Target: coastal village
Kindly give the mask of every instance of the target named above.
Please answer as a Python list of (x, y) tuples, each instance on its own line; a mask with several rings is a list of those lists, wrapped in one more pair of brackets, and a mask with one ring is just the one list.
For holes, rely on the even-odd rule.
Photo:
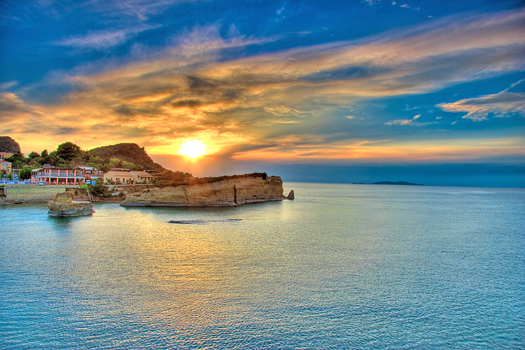
[(142, 148), (135, 144), (121, 144), (101, 147), (88, 151), (82, 151), (80, 147), (70, 142), (64, 143), (58, 146), (57, 150), (49, 153), (45, 150), (40, 153), (32, 152), (26, 157), (21, 151), (17, 142), (9, 137), (3, 136), (0, 139), (0, 204), (35, 202), (44, 202), (53, 198), (56, 194), (64, 191), (73, 193), (77, 198), (87, 198), (91, 200), (102, 201), (122, 200), (128, 192), (136, 191), (153, 186), (155, 179), (162, 179), (162, 175), (166, 173), (172, 173), (153, 161)]
[[(2, 137), (3, 141), (0, 145), (0, 185), (5, 184), (50, 186), (56, 185), (63, 186), (78, 186), (86, 184), (94, 184), (97, 180), (109, 185), (122, 184), (144, 184), (151, 183), (162, 167), (152, 161), (142, 148), (140, 154), (142, 158), (146, 157), (150, 164), (145, 165), (138, 165), (133, 162), (122, 161), (118, 158), (109, 156), (102, 160), (101, 163), (105, 169), (100, 169), (94, 166), (85, 165), (95, 158), (86, 151), (83, 159), (78, 155), (82, 152), (79, 147), (69, 142), (59, 146), (58, 152), (63, 145), (66, 150), (52, 157), (46, 150), (40, 154), (33, 152), (26, 158), (20, 151), (19, 145), (9, 137)], [(126, 164), (131, 168), (113, 166)], [(47, 164), (48, 160), (53, 161), (55, 164)], [(138, 148), (136, 144), (128, 144)]]
[[(283, 196), (283, 183), (280, 177), (257, 172), (249, 174), (199, 178), (180, 171), (171, 171), (154, 162), (147, 154), (144, 149), (135, 144), (120, 144), (100, 147), (87, 151), (70, 142), (60, 144), (56, 151), (31, 152), (27, 157), (21, 153), (18, 144), (8, 137), (0, 137), (2, 164), (0, 171), (0, 204), (43, 203), (48, 202), (50, 216), (69, 216), (90, 215), (93, 211), (93, 202), (111, 202), (118, 203), (122, 206), (233, 206), (295, 198), (293, 189), (288, 196)], [(6, 150), (6, 139), (11, 148)]]
[(113, 169), (105, 173), (93, 167), (79, 166), (73, 170), (63, 170), (47, 164), (42, 168), (32, 169), (30, 184), (47, 185), (78, 185), (94, 183), (98, 179), (102, 179), (105, 184), (142, 184), (151, 183), (154, 178), (154, 176), (146, 171), (131, 171), (128, 169)]
[[(98, 178), (104, 183), (109, 185), (124, 184), (144, 184), (151, 183), (155, 176), (156, 171), (131, 171), (130, 169), (118, 168), (114, 168), (107, 172), (102, 171), (93, 167), (82, 166), (78, 166), (74, 169), (61, 169), (51, 165), (46, 164), (41, 168), (32, 169), (30, 179), (21, 180), (20, 175), (20, 169), (14, 169), (9, 161), (2, 159), (0, 162), (0, 169), (3, 175), (0, 180), (0, 184), (27, 185), (33, 185), (50, 186), (55, 185), (64, 186), (79, 186), (85, 184), (95, 183)], [(9, 153), (1, 152), (0, 156), (9, 157)]]

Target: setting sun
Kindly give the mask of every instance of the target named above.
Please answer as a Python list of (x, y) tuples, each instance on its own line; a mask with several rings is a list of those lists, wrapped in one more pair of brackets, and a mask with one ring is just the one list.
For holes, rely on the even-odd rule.
[(190, 158), (196, 158), (206, 153), (204, 144), (200, 141), (198, 140), (194, 140), (192, 141), (188, 141), (183, 144), (179, 152), (182, 155), (186, 156)]

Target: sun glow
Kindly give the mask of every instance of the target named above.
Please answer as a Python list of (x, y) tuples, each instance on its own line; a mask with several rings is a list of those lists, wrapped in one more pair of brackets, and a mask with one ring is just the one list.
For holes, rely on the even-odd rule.
[(193, 159), (203, 155), (206, 153), (205, 147), (203, 143), (201, 141), (197, 140), (192, 140), (194, 141), (188, 141), (183, 144), (179, 152), (180, 154), (188, 157)]

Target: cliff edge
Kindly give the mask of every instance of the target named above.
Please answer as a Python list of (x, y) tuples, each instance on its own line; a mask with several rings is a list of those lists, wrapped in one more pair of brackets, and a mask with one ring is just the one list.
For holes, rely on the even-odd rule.
[(279, 176), (267, 176), (264, 174), (253, 174), (230, 176), (225, 176), (217, 178), (197, 178), (193, 181), (187, 183), (176, 185), (146, 189), (139, 193), (132, 194), (128, 194), (126, 198), (120, 205), (129, 207), (134, 206), (234, 206), (251, 203), (274, 201), (280, 201), (284, 198), (283, 193), (283, 182)]

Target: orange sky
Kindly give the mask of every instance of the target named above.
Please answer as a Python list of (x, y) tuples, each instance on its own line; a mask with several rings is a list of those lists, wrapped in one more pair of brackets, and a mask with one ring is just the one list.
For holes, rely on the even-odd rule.
[[(169, 3), (147, 16), (131, 17), (124, 23), (113, 17), (100, 26), (81, 17), (57, 17), (54, 25), (46, 25), (47, 18), (25, 23), (25, 7), (6, 7), (6, 20), (0, 24), (9, 35), (2, 43), (3, 70), (0, 75), (0, 134), (14, 137), (24, 152), (54, 150), (60, 143), (71, 141), (86, 149), (124, 142), (134, 142), (171, 167), (183, 170), (183, 165), (221, 169), (220, 162), (260, 161), (278, 164), (319, 164), (455, 162), (519, 162), (524, 156), (525, 84), (523, 52), (525, 48), (525, 10), (501, 5), (476, 11), (437, 7), (428, 9), (390, 4), (388, 10), (397, 25), (370, 22), (360, 27), (334, 13), (330, 24), (319, 25), (315, 12), (293, 18), (293, 5), (287, 19), (278, 14), (266, 31), (257, 31), (241, 21), (214, 20), (190, 21), (184, 26), (170, 25), (168, 14), (178, 5)], [(178, 156), (183, 143), (196, 140), (204, 144), (206, 155), (191, 163)], [(363, 2), (345, 5), (364, 18), (374, 18), (382, 8), (376, 4)], [(61, 13), (61, 9), (48, 4), (39, 9), (44, 13)], [(49, 30), (49, 38), (40, 37), (39, 24)], [(34, 47), (34, 55), (19, 56), (30, 46)], [(287, 21), (292, 30), (285, 31), (279, 26)], [(25, 35), (28, 25), (35, 38)], [(210, 19), (221, 13), (209, 12)]]

